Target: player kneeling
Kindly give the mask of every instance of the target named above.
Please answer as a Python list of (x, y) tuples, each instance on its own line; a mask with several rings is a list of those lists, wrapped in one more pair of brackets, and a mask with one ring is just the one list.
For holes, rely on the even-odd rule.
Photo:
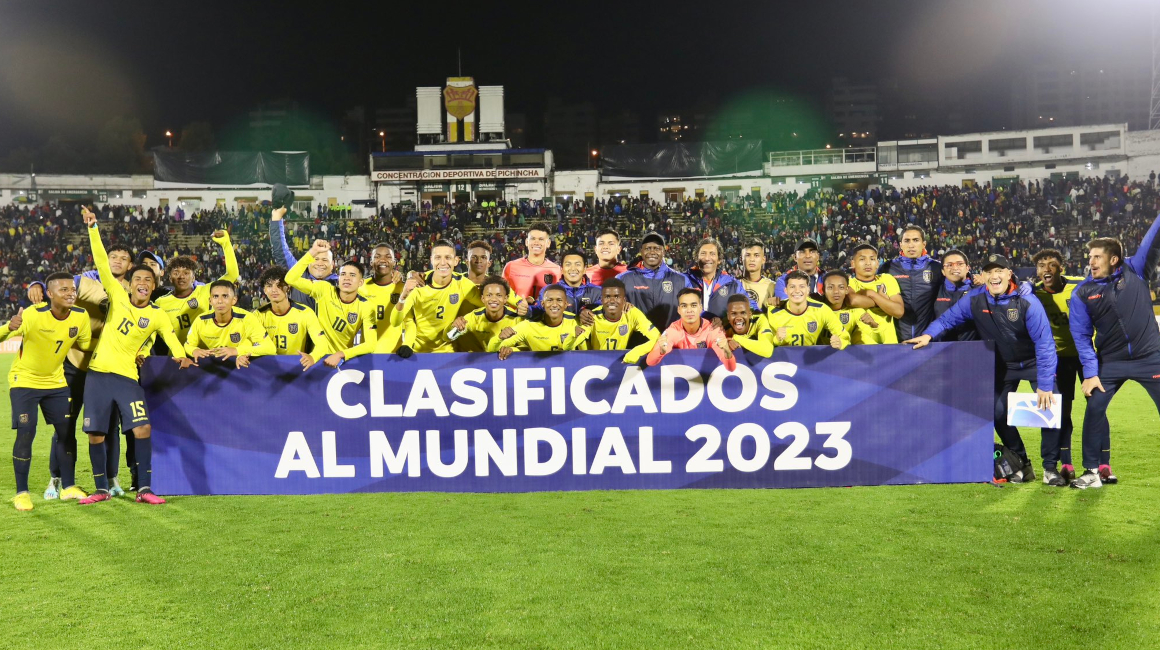
[[(507, 359), (517, 348), (538, 352), (557, 351), (567, 351), (586, 348), (586, 341), (577, 336), (577, 316), (565, 310), (567, 299), (567, 291), (561, 286), (555, 283), (544, 290), (541, 304), (544, 314), (541, 321), (525, 321), (514, 327), (510, 333), (505, 330), (489, 343), (487, 352), (498, 352), (501, 360)], [(505, 338), (504, 333), (510, 334)]]
[(672, 349), (712, 349), (728, 370), (735, 370), (736, 360), (723, 331), (701, 316), (704, 307), (700, 290), (688, 287), (677, 293), (679, 319), (667, 328), (646, 358), (647, 365), (652, 366), (657, 365)]
[[(592, 310), (593, 323), (582, 331), (578, 331), (578, 336), (587, 340), (587, 348), (591, 350), (627, 350), (623, 362), (636, 364), (652, 349), (661, 334), (647, 318), (643, 312), (628, 305), (625, 285), (620, 279), (608, 278), (601, 287), (601, 305)], [(638, 339), (643, 338), (643, 342), (630, 349), (628, 347), (634, 334)]]
[(743, 348), (767, 359), (771, 356), (775, 347), (773, 332), (764, 313), (754, 315), (749, 298), (746, 294), (733, 294), (727, 302), (726, 315), (727, 321), (725, 331), (730, 343), (730, 350)]
[(195, 360), (211, 356), (225, 360), (236, 358), (235, 365), (239, 368), (248, 367), (252, 356), (270, 355), (275, 353), (275, 346), (260, 321), (254, 314), (235, 307), (237, 299), (233, 282), (218, 280), (210, 285), (210, 301), (212, 312), (196, 318), (190, 328), (185, 346), (186, 353)]
[(457, 317), (445, 336), (453, 343), (456, 352), (483, 352), (487, 350), (490, 343), (505, 333), (509, 337), (514, 333), (514, 329), (522, 320), (514, 309), (508, 308), (507, 303), (510, 290), (506, 281), (498, 276), (488, 276), (479, 286), (482, 293), (483, 308), (475, 310), (465, 316)]

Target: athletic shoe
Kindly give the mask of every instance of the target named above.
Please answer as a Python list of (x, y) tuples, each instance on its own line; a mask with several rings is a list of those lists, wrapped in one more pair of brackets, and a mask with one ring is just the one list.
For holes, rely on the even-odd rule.
[(30, 494), (27, 492), (21, 492), (12, 499), (16, 510), (21, 511), (30, 511), (33, 509), (33, 505)]
[(1100, 465), (1098, 470), (1102, 483), (1107, 484), (1114, 484), (1118, 483), (1118, 477), (1113, 474), (1109, 465)]
[(48, 486), (43, 495), (44, 500), (53, 500), (58, 498), (61, 487), (61, 479), (56, 477), (51, 478)]
[(112, 499), (109, 494), (110, 493), (103, 491), (98, 491), (87, 497), (77, 501), (81, 505), (89, 505)]
[(123, 489), (120, 485), (117, 477), (113, 477), (111, 480), (111, 483), (109, 491), (110, 495), (115, 497), (119, 496), (123, 496), (125, 493)]
[(1047, 485), (1059, 487), (1066, 487), (1068, 484), (1057, 471), (1045, 469), (1044, 472), (1043, 482)]
[(1030, 460), (1025, 460), (1023, 465), (1021, 468), (1022, 482), (1033, 482), (1036, 477), (1033, 466)]
[(77, 500), (86, 498), (88, 496), (86, 492), (77, 486), (72, 486), (65, 489), (59, 495), (60, 500)]
[(1070, 483), (1070, 487), (1078, 489), (1098, 488), (1102, 487), (1102, 483), (1099, 474), (1091, 470), (1085, 470), (1083, 474), (1077, 479)]
[(1076, 477), (1075, 471), (1073, 465), (1068, 464), (1064, 464), (1061, 468), (1060, 473), (1065, 482), (1069, 484), (1073, 481)]
[(160, 505), (166, 503), (165, 499), (161, 498), (150, 491), (143, 491), (137, 493), (136, 501), (140, 503), (147, 503), (153, 505)]

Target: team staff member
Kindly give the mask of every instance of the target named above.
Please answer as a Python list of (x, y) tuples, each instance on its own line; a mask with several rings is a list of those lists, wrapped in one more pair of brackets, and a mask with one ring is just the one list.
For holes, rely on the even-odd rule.
[(649, 320), (658, 330), (663, 331), (679, 318), (678, 311), (678, 293), (688, 286), (687, 276), (670, 268), (664, 261), (665, 239), (657, 233), (651, 231), (643, 237), (640, 247), (641, 265), (616, 276), (624, 283), (627, 301), (635, 307), (641, 309)]
[(285, 283), (286, 267), (276, 266), (266, 270), (260, 278), (259, 283), (268, 302), (257, 310), (256, 314), (275, 346), (274, 354), (283, 355), (299, 354), (304, 371), (331, 352), (328, 341), (315, 312), (289, 299), (289, 286)]
[[(560, 266), (563, 280), (557, 285), (563, 287), (567, 295), (567, 311), (579, 316), (583, 310), (590, 310), (600, 305), (602, 295), (600, 286), (591, 283), (585, 274), (586, 262), (583, 252), (578, 249), (572, 249), (562, 254)], [(538, 302), (543, 300), (546, 286), (537, 297)], [(543, 310), (538, 307), (535, 311), (537, 315)]]
[(210, 299), (212, 312), (199, 316), (190, 329), (185, 345), (185, 353), (197, 361), (210, 355), (223, 360), (234, 358), (236, 367), (241, 368), (249, 367), (251, 357), (269, 355), (276, 353), (276, 346), (255, 314), (236, 308), (237, 297), (233, 283), (219, 280), (210, 285)]
[(753, 240), (744, 246), (742, 250), (742, 258), (744, 273), (741, 282), (750, 301), (751, 307), (754, 311), (763, 311), (767, 308), (777, 307), (777, 297), (775, 293), (776, 284), (773, 280), (763, 275), (767, 259), (763, 242), (759, 240)]
[(724, 256), (723, 248), (716, 239), (704, 239), (698, 245), (695, 252), (696, 263), (686, 275), (689, 286), (701, 291), (703, 302), (703, 316), (710, 319), (724, 320), (726, 313), (729, 296), (740, 294), (748, 296), (742, 283), (734, 277), (720, 271), (720, 265)]
[(777, 300), (786, 300), (788, 293), (785, 285), (788, 274), (794, 271), (800, 272), (806, 276), (810, 287), (810, 294), (815, 295), (822, 293), (822, 284), (821, 279), (824, 273), (819, 267), (820, 255), (817, 242), (807, 239), (799, 243), (795, 251), (795, 267), (778, 278), (774, 290)]
[[(886, 326), (867, 314), (866, 309), (848, 306), (849, 285), (849, 276), (842, 270), (830, 270), (823, 277), (823, 297), (827, 306), (834, 312), (843, 331), (849, 336), (850, 344), (862, 344), (862, 338), (861, 329), (869, 329), (869, 337), (872, 341), (878, 336), (876, 330)], [(892, 325), (889, 330), (893, 332)]]
[(896, 320), (897, 340), (906, 340), (918, 337), (933, 320), (935, 299), (942, 281), (942, 265), (925, 253), (925, 231), (919, 226), (910, 225), (904, 228), (901, 234), (900, 250), (901, 254), (883, 265), (879, 271), (893, 276), (899, 285), (905, 309), (904, 314)]
[[(953, 249), (944, 253), (942, 261), (943, 281), (940, 286), (934, 306), (934, 315), (937, 319), (956, 304), (975, 287), (971, 277), (969, 263), (965, 254), (958, 250)], [(973, 324), (965, 323), (943, 334), (943, 340), (950, 341), (963, 341), (978, 340), (978, 335)]]
[[(375, 318), (375, 308), (367, 298), (359, 293), (364, 281), (363, 267), (355, 261), (345, 262), (340, 269), (337, 287), (326, 281), (306, 279), (307, 268), (314, 265), (319, 256), (325, 257), (331, 254), (329, 243), (324, 240), (316, 240), (309, 252), (289, 270), (284, 278), (288, 285), (313, 298), (321, 326), (326, 334), (332, 353), (323, 360), (329, 367), (337, 367), (342, 360), (352, 358), (375, 351), (378, 342)], [(361, 332), (362, 341), (356, 345), (355, 338)]]
[(821, 303), (810, 300), (810, 289), (813, 280), (801, 271), (793, 271), (785, 275), (787, 298), (781, 306), (771, 311), (768, 315), (769, 324), (774, 333), (774, 342), (776, 346), (810, 346), (817, 345), (820, 339), (836, 349), (843, 349), (850, 344), (849, 336), (841, 325), (837, 317), (829, 307)]
[(692, 288), (683, 288), (678, 295), (678, 306), (680, 318), (664, 331), (646, 358), (647, 365), (652, 366), (659, 364), (668, 353), (674, 349), (712, 349), (726, 368), (731, 371), (736, 368), (737, 363), (728, 340), (723, 331), (701, 316), (703, 306), (699, 290)]
[(101, 338), (92, 357), (86, 382), (84, 431), (89, 435), (89, 451), (96, 491), (78, 502), (86, 506), (110, 499), (108, 477), (105, 473), (108, 460), (105, 439), (107, 426), (114, 411), (119, 411), (122, 426), (131, 429), (135, 439), (135, 455), (139, 485), (136, 500), (140, 502), (158, 505), (166, 502), (151, 491), (151, 429), (143, 389), (138, 382), (137, 355), (148, 340), (157, 332), (183, 370), (191, 364), (173, 330), (171, 321), (159, 307), (149, 301), (156, 284), (156, 275), (147, 267), (134, 267), (129, 271), (130, 291), (126, 291), (112, 274), (96, 223), (96, 215), (86, 209), (81, 213), (88, 230), (93, 257), (102, 285), (109, 296), (108, 323), (112, 329)]
[(774, 334), (765, 315), (761, 314), (754, 315), (750, 305), (748, 295), (735, 295), (730, 297), (728, 302), (725, 332), (730, 340), (730, 348), (734, 351), (740, 347), (768, 359), (775, 349)]
[(1149, 255), (1154, 252), (1160, 221), (1159, 214), (1143, 239), (1135, 255), (1124, 261), (1122, 245), (1118, 239), (1098, 238), (1089, 243), (1089, 276), (1074, 289), (1069, 304), (1069, 326), (1082, 367), (1083, 378), (1082, 389), (1088, 400), (1082, 437), (1084, 473), (1071, 484), (1077, 488), (1098, 488), (1104, 483), (1118, 482), (1110, 467), (1110, 431), (1106, 412), (1110, 401), (1126, 381), (1133, 380), (1142, 385), (1160, 411), (1160, 337), (1152, 307), (1146, 276)]
[[(59, 445), (59, 459), (63, 490), (58, 497), (63, 500), (84, 498), (88, 495), (75, 485), (75, 469), (76, 453), (75, 436), (69, 436), (69, 393), (64, 374), (64, 360), (68, 351), (74, 347), (87, 350), (91, 342), (90, 322), (85, 310), (74, 306), (77, 295), (73, 277), (66, 273), (52, 273), (46, 280), (48, 303), (35, 305), (27, 311), (21, 309), (0, 331), (0, 342), (16, 335), (22, 337), (20, 352), (8, 375), (10, 391), (12, 426), (16, 433), (13, 449), (16, 495), (13, 501), (17, 511), (28, 511), (34, 509), (28, 485), (32, 448), (38, 422), (38, 410), (43, 412), (45, 421), (57, 430), (54, 446)], [(74, 441), (70, 449), (64, 447), (69, 437)]]
[[(995, 342), (997, 356), (994, 383), (994, 424), (1002, 442), (1022, 459), (1022, 482), (1034, 480), (1034, 471), (1017, 428), (1007, 423), (1007, 405), (1009, 393), (1016, 391), (1021, 381), (1027, 380), (1036, 391), (1039, 409), (1049, 409), (1054, 400), (1052, 393), (1057, 362), (1054, 343), (1046, 314), (1038, 300), (1020, 295), (1009, 263), (1004, 256), (991, 255), (983, 267), (984, 287), (975, 290), (936, 320), (919, 336), (903, 341), (918, 350), (962, 324), (972, 321), (982, 340)], [(1044, 436), (1041, 448), (1045, 471), (1045, 483), (1057, 486), (1061, 483), (1049, 481), (1046, 470), (1057, 463), (1059, 454), (1057, 436)]]
[(849, 293), (848, 302), (850, 306), (866, 309), (865, 313), (860, 316), (862, 322), (868, 326), (860, 330), (860, 339), (862, 344), (893, 344), (898, 342), (894, 321), (903, 315), (905, 309), (898, 283), (893, 277), (885, 273), (875, 273), (878, 266), (878, 253), (876, 248), (869, 244), (860, 244), (853, 249), (851, 258), (854, 277), (849, 279)]
[(514, 327), (523, 320), (516, 312), (508, 307), (506, 303), (510, 289), (507, 284), (500, 276), (490, 276), (479, 285), (482, 293), (483, 307), (463, 316), (456, 318), (447, 334), (448, 340), (453, 341), (453, 347), (455, 352), (485, 352), (490, 342), (504, 332)]
[(628, 270), (626, 265), (618, 260), (622, 248), (618, 231), (610, 228), (605, 228), (598, 231), (594, 247), (598, 263), (587, 268), (585, 274), (592, 283), (601, 287), (606, 280), (611, 279)]
[[(155, 302), (169, 317), (179, 340), (184, 343), (194, 320), (211, 310), (209, 285), (198, 282), (196, 276), (199, 264), (190, 257), (177, 257), (169, 263), (169, 278), (173, 288), (171, 292), (157, 298)], [(239, 279), (239, 268), (234, 248), (227, 232), (223, 230), (213, 232), (212, 240), (222, 247), (225, 264), (225, 273), (217, 280), (233, 283)]]
[[(628, 350), (622, 360), (626, 363), (638, 363), (652, 348), (661, 334), (639, 309), (629, 308), (625, 295), (625, 285), (618, 278), (608, 278), (602, 288), (601, 305), (592, 310), (593, 322), (587, 329), (587, 350)], [(634, 334), (644, 341), (629, 350), (629, 346)], [(582, 338), (584, 333), (578, 333)]]
[[(1058, 359), (1056, 384), (1062, 398), (1061, 429), (1042, 429), (1043, 436), (1058, 435), (1060, 452), (1060, 479), (1067, 485), (1076, 478), (1072, 459), (1071, 444), (1073, 430), (1072, 411), (1077, 380), (1081, 377), (1081, 368), (1076, 347), (1069, 326), (1069, 301), (1075, 289), (1084, 279), (1064, 275), (1064, 264), (1062, 254), (1053, 248), (1037, 252), (1032, 259), (1035, 264), (1038, 282), (1034, 285), (1034, 295), (1042, 304), (1050, 322)], [(946, 264), (944, 255), (944, 269)]]
[(547, 254), (551, 245), (550, 232), (545, 224), (537, 223), (528, 228), (525, 241), (528, 251), (527, 256), (507, 263), (503, 270), (502, 276), (517, 295), (530, 303), (538, 297), (544, 287), (558, 282), (561, 275), (561, 267), (547, 258)]
[(536, 352), (563, 351), (586, 348), (586, 342), (582, 335), (583, 329), (578, 327), (577, 316), (566, 311), (567, 299), (565, 290), (560, 285), (552, 285), (545, 291), (542, 306), (544, 313), (541, 321), (525, 321), (515, 326), (511, 332), (503, 331), (489, 343), (487, 352), (498, 352), (500, 360), (505, 360), (517, 349), (525, 349)]
[[(287, 199), (286, 193), (292, 201), (292, 195), (284, 186), (280, 188), (276, 186), (273, 201), (276, 206), (272, 211), (269, 232), (272, 261), (282, 260), (286, 267), (295, 267), (296, 258), (287, 241), (283, 219), (288, 211), (288, 207), (277, 207)], [(337, 286), (338, 276), (334, 273), (335, 263), (332, 250), (323, 250), (302, 273), (303, 279), (323, 281)], [(310, 295), (299, 290), (291, 283), (290, 299), (304, 305), (317, 312), (315, 301)], [(283, 195), (279, 194), (280, 189)]]

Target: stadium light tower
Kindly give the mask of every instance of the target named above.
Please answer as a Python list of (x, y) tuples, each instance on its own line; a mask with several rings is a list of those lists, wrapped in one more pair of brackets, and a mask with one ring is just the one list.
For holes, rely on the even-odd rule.
[(168, 147), (172, 149), (172, 135), (171, 131), (168, 130), (164, 133), (168, 140)]
[(382, 152), (385, 152), (385, 132), (386, 131), (380, 130), (378, 134), (380, 136), (382, 143)]

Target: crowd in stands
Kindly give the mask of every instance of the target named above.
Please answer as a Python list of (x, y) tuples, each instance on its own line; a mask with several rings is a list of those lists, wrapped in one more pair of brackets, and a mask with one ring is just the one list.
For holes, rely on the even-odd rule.
[[(382, 206), (367, 219), (340, 219), (341, 212), (320, 210), (287, 218), (286, 235), (295, 253), (304, 253), (315, 238), (330, 240), (338, 260), (355, 259), (366, 264), (373, 244), (385, 241), (394, 247), (402, 270), (424, 270), (432, 241), (448, 238), (461, 252), (474, 239), (483, 239), (493, 246), (493, 271), (499, 273), (505, 262), (525, 255), (524, 231), (530, 223), (545, 222), (553, 229), (554, 256), (574, 246), (591, 252), (598, 232), (608, 226), (621, 232), (625, 261), (631, 261), (641, 236), (655, 230), (667, 238), (669, 266), (685, 271), (692, 262), (696, 242), (712, 235), (724, 245), (724, 270), (740, 275), (742, 246), (757, 237), (767, 248), (767, 275), (773, 277), (791, 267), (794, 247), (806, 237), (818, 241), (823, 269), (844, 266), (847, 252), (859, 243), (872, 242), (885, 260), (897, 255), (902, 227), (915, 223), (927, 230), (930, 255), (936, 257), (953, 247), (964, 251), (975, 261), (1000, 252), (1018, 266), (1031, 266), (1031, 257), (1039, 248), (1058, 248), (1070, 262), (1069, 273), (1084, 274), (1087, 242), (1097, 234), (1119, 236), (1130, 251), (1160, 209), (1160, 196), (1153, 181), (1087, 177), (1050, 181), (1013, 182), (1005, 185), (952, 186), (769, 194), (763, 197), (691, 197), (676, 203), (629, 196), (552, 204), (540, 201), (465, 203), (448, 206)], [(102, 206), (99, 216), (108, 243), (126, 243), (136, 251), (150, 250), (167, 260), (176, 255), (193, 255), (203, 265), (203, 281), (215, 279), (225, 271), (220, 250), (207, 236), (221, 227), (230, 231), (241, 269), (241, 305), (260, 298), (257, 278), (272, 262), (269, 241), (269, 206), (226, 208), (219, 207), (191, 213), (126, 206)], [(0, 205), (0, 315), (6, 318), (24, 304), (28, 283), (58, 269), (76, 274), (92, 266), (77, 205)], [(204, 236), (193, 249), (170, 243), (175, 233)]]

